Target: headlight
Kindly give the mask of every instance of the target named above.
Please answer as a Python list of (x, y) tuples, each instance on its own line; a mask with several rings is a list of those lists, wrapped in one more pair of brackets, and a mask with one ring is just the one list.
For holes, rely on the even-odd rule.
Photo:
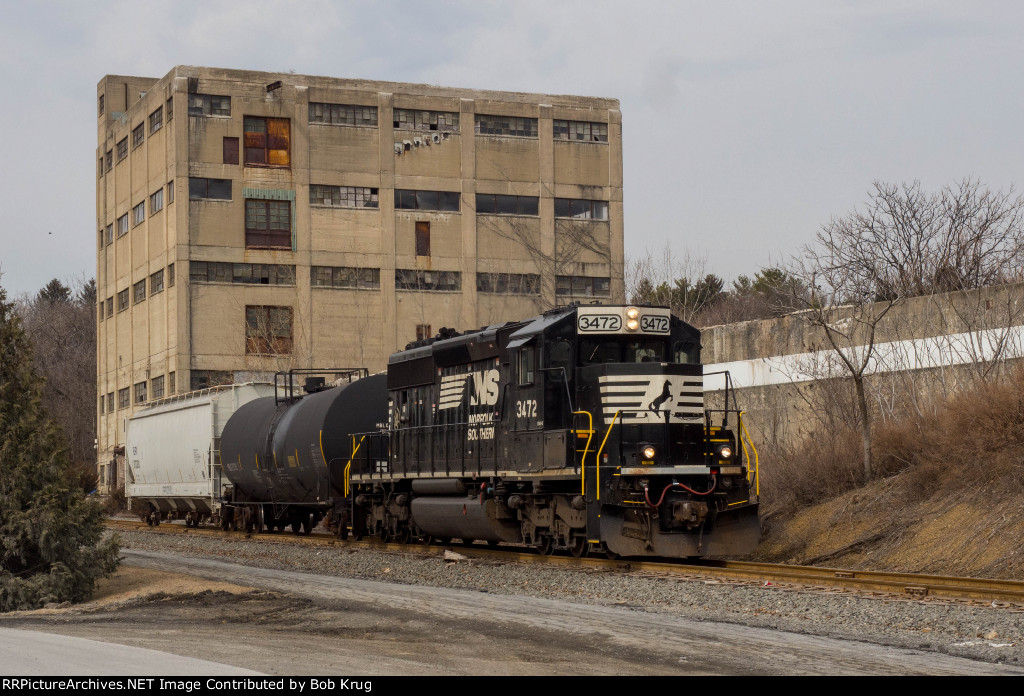
[(643, 447), (642, 451), (643, 459), (648, 460), (653, 460), (655, 456), (656, 452), (654, 446), (647, 446)]
[(639, 327), (639, 323), (637, 319), (628, 319), (626, 323), (626, 327), (628, 331), (636, 331)]
[(639, 310), (634, 307), (629, 307), (626, 311), (626, 316), (630, 319), (638, 319), (639, 314)]
[(730, 459), (733, 454), (731, 447), (727, 445), (723, 445), (718, 451), (719, 458), (724, 459)]

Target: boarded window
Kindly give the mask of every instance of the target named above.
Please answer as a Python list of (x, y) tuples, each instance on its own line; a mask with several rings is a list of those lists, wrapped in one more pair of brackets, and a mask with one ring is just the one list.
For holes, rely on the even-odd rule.
[(236, 137), (223, 137), (223, 163), (226, 164), (237, 165), (239, 162), (239, 139)]
[(430, 256), (430, 223), (419, 221), (415, 223), (415, 252), (417, 256)]
[(262, 306), (246, 306), (246, 354), (290, 354), (292, 350), (292, 307)]
[(347, 186), (336, 186), (312, 184), (310, 188), (310, 204), (315, 205), (337, 207), (364, 208), (379, 208), (379, 189), (375, 188)]
[(253, 117), (246, 116), (244, 120), (245, 138), (245, 166), (265, 166), (286, 167), (290, 166), (290, 119)]
[(289, 201), (285, 201), (254, 199), (246, 199), (246, 247), (281, 248), (291, 248), (291, 205)]

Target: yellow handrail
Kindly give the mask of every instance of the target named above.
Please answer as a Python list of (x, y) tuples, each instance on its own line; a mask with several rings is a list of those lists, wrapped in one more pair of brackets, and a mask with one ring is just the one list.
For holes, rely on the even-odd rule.
[(614, 415), (612, 421), (597, 453), (596, 463), (597, 477), (596, 481), (597, 489), (596, 499), (600, 500), (600, 465), (601, 463), (600, 456), (617, 419), (622, 411), (617, 410)]
[(350, 488), (350, 471), (351, 465), (365, 437), (365, 435), (360, 438), (358, 445), (356, 444), (354, 434), (352, 437), (352, 445), (353, 449), (352, 454), (347, 463), (344, 469), (344, 494), (346, 498), (349, 494)]
[[(749, 442), (750, 446), (754, 453), (755, 461), (753, 476), (755, 483), (755, 492), (759, 497), (759, 456), (755, 446), (743, 421), (742, 417), (745, 411), (740, 411), (738, 418), (739, 425), (741, 432), (741, 436), (740, 441), (749, 464), (749, 456), (747, 456), (747, 450), (746, 443)], [(748, 484), (750, 479), (749, 467), (748, 469)], [(742, 437), (745, 436), (746, 442)]]
[[(593, 416), (587, 411), (573, 411), (574, 415), (588, 415), (588, 437), (581, 461), (581, 495), (585, 496), (585, 460), (586, 454), (589, 450), (589, 445), (594, 434), (593, 425)], [(574, 430), (574, 435), (578, 432)]]

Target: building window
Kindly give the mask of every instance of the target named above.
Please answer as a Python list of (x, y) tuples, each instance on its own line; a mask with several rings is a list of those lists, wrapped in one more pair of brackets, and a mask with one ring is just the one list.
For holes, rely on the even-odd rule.
[(122, 291), (118, 292), (117, 297), (117, 308), (119, 313), (128, 309), (129, 305), (129, 289), (127, 288)]
[(138, 282), (133, 285), (133, 300), (135, 304), (145, 301), (146, 297), (146, 279)]
[(129, 397), (130, 399), (129, 388), (118, 389), (118, 409), (127, 409), (130, 404)]
[(239, 138), (235, 137), (224, 137), (222, 143), (222, 158), (224, 164), (235, 165), (239, 164)]
[(134, 385), (135, 398), (134, 400), (136, 404), (141, 404), (146, 402), (147, 398), (147, 383), (144, 381)]
[(418, 324), (416, 327), (416, 340), (421, 341), (426, 340), (432, 337), (432, 332), (430, 324)]
[(113, 150), (108, 150), (105, 155), (105, 172), (109, 172), (112, 168), (113, 164)]
[(120, 237), (127, 233), (129, 229), (129, 216), (127, 213), (117, 219), (117, 236)]
[(246, 247), (291, 248), (291, 205), (289, 201), (253, 199), (246, 199)]
[(174, 202), (174, 184), (173, 180), (168, 183), (166, 187), (167, 191), (167, 203), (170, 204)]
[(218, 116), (229, 117), (231, 114), (231, 101), (229, 96), (224, 96), (200, 94), (190, 94), (188, 97), (188, 116)]
[(589, 142), (608, 142), (608, 127), (606, 123), (559, 120), (555, 119), (553, 123), (553, 139)]
[(127, 137), (117, 143), (116, 147), (117, 153), (117, 162), (121, 161), (127, 156), (128, 150), (128, 141)]
[(393, 112), (393, 125), (394, 129), (428, 131), (438, 131), (459, 132), (459, 114), (455, 112), (449, 112), (403, 109), (395, 108)]
[(478, 214), (520, 215), (535, 216), (539, 215), (539, 198), (535, 196), (519, 196), (488, 194), (476, 194), (476, 209)]
[(136, 205), (133, 209), (133, 226), (136, 226), (142, 223), (145, 219), (145, 202), (143, 201)]
[(190, 261), (189, 266), (189, 281), (202, 283), (213, 282), (243, 284), (281, 285), (295, 285), (295, 266), (288, 265)]
[(150, 216), (163, 209), (164, 205), (164, 192), (162, 187), (150, 196)]
[(175, 381), (176, 373), (171, 371), (168, 376), (168, 393), (172, 395), (176, 393), (176, 385)]
[(165, 379), (162, 375), (151, 380), (151, 399), (157, 399), (164, 397), (164, 389)]
[(246, 166), (267, 166), (286, 167), (290, 166), (290, 119), (268, 118), (245, 116), (244, 121), (244, 143), (245, 151), (244, 160)]
[(486, 115), (478, 114), (475, 121), (475, 133), (483, 135), (516, 136), (538, 138), (538, 120), (534, 118)]
[(457, 192), (432, 191), (401, 190), (395, 189), (395, 209), (412, 209), (438, 211), (446, 211), (459, 212), (461, 195)]
[(107, 394), (107, 413), (113, 413), (115, 409), (114, 398), (114, 394), (115, 393), (111, 392)]
[(197, 370), (191, 371), (191, 389), (194, 390), (204, 389), (220, 385), (232, 384), (234, 380), (233, 373), (229, 371)]
[(100, 394), (99, 399), (99, 415), (103, 415), (105, 411), (105, 396)]
[(104, 301), (100, 300), (98, 304), (98, 322), (102, 322), (104, 319), (104, 312), (105, 314), (104, 305)]
[(583, 219), (608, 220), (608, 202), (596, 200), (555, 198), (555, 217)]
[(108, 245), (112, 243), (114, 238), (113, 234), (114, 226), (113, 224), (109, 224), (106, 228), (106, 244)]
[(163, 124), (163, 107), (158, 107), (149, 117), (149, 134), (151, 135), (160, 129)]
[(415, 252), (417, 256), (430, 256), (430, 222), (418, 221), (415, 224)]
[(335, 104), (309, 102), (309, 124), (347, 125), (358, 126), (371, 126), (376, 127), (378, 123), (377, 107), (370, 106)]
[(99, 95), (98, 100), (98, 116), (103, 116), (104, 112), (104, 101), (105, 95)]
[(102, 178), (104, 171), (104, 159), (102, 155), (98, 158), (98, 178)]
[(190, 200), (208, 199), (221, 200), (232, 200), (232, 181), (229, 179), (214, 179), (189, 177), (189, 196)]
[(105, 232), (104, 229), (100, 229), (98, 233), (99, 243), (99, 249), (102, 249), (104, 245)]
[(311, 283), (314, 287), (323, 287), (361, 289), (380, 289), (380, 270), (375, 268), (334, 267), (312, 266)]
[(540, 293), (540, 276), (536, 274), (490, 273), (477, 273), (477, 290), (482, 293), (528, 295), (536, 295)]
[(175, 265), (172, 263), (167, 266), (167, 287), (173, 287), (175, 283)]
[(113, 301), (113, 297), (109, 297), (106, 301), (106, 314), (107, 318), (113, 317), (113, 308), (114, 306)]
[(610, 297), (610, 277), (563, 276), (556, 276), (556, 296)]
[(310, 205), (356, 208), (379, 208), (379, 190), (375, 188), (344, 186), (336, 186), (312, 184), (310, 188)]
[(168, 122), (172, 120), (174, 112), (173, 111), (173, 97), (167, 99), (166, 105), (167, 119)]
[(290, 354), (292, 350), (292, 307), (262, 306), (246, 306), (246, 354)]
[(132, 130), (132, 148), (133, 150), (142, 145), (145, 141), (145, 123), (141, 123)]
[(164, 270), (162, 269), (150, 275), (149, 281), (150, 283), (150, 295), (153, 295), (164, 290)]
[(406, 269), (396, 269), (395, 274), (396, 289), (448, 292), (456, 292), (461, 290), (461, 273), (456, 271), (430, 271)]

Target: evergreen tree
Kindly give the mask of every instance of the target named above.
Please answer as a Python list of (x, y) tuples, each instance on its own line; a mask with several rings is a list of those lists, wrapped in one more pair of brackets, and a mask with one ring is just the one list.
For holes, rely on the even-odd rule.
[(71, 483), (69, 466), (60, 431), (41, 407), (43, 380), (33, 372), (31, 347), (13, 304), (7, 301), (7, 293), (0, 287), (0, 611), (35, 608), (49, 602), (82, 601), (91, 594), (96, 580), (112, 573), (116, 568), (119, 549), (114, 539), (103, 539), (102, 508), (98, 501), (86, 498), (80, 488)]

